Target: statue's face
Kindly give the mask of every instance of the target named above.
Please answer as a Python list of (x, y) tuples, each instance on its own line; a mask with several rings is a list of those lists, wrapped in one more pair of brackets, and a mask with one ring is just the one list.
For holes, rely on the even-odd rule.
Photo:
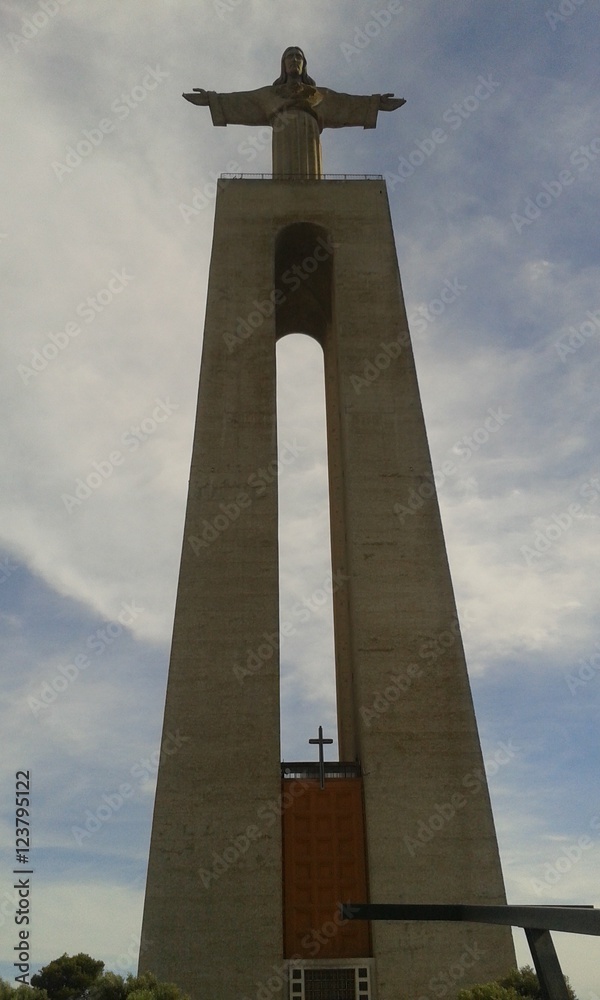
[(284, 60), (284, 65), (287, 76), (295, 78), (301, 76), (304, 64), (304, 60), (301, 50), (297, 49), (292, 49), (286, 56)]

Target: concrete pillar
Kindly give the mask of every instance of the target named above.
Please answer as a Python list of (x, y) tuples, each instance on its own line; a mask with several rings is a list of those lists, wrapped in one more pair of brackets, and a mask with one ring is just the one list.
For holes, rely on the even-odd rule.
[[(341, 760), (358, 758), (362, 763), (370, 898), (374, 902), (502, 903), (504, 892), (495, 835), (445, 549), (399, 277), (384, 181), (232, 181), (218, 194), (195, 438), (165, 717), (165, 735), (178, 729), (188, 739), (179, 751), (161, 762), (155, 807), (140, 967), (179, 983), (195, 1000), (252, 998), (283, 964), (279, 787), (279, 720), (275, 369), (275, 337), (298, 331), (314, 335), (323, 345), (326, 381), (333, 571), (342, 582), (333, 596)], [(499, 976), (515, 965), (510, 933), (506, 928), (379, 923), (372, 927), (376, 1000), (427, 995), (434, 980), (464, 967), (456, 989)], [(253, 486), (261, 470), (271, 470), (274, 482), (267, 488)], [(403, 514), (413, 496), (416, 511)]]

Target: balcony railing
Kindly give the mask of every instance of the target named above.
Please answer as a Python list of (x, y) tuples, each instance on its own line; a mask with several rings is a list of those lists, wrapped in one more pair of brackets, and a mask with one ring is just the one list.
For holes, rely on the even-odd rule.
[[(320, 767), (319, 762), (282, 762), (281, 767), (281, 775), (283, 779), (314, 779), (319, 780), (320, 774)], [(324, 762), (324, 775), (325, 779), (361, 777), (361, 770), (359, 762), (330, 762)]]
[(307, 183), (316, 182), (323, 180), (330, 181), (383, 180), (383, 175), (379, 174), (325, 174), (318, 177), (306, 177), (301, 175), (291, 174), (284, 175), (268, 173), (261, 173), (253, 174), (241, 173), (221, 173), (219, 180), (235, 180), (239, 179), (250, 180), (290, 180)]

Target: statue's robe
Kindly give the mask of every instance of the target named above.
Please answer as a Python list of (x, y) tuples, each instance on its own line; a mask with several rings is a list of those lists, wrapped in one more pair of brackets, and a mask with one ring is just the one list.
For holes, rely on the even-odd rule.
[(249, 126), (271, 126), (273, 130), (273, 175), (281, 177), (289, 176), (310, 178), (320, 177), (322, 173), (320, 134), (323, 128), (338, 128), (352, 126), (375, 129), (380, 102), (380, 95), (360, 96), (346, 94), (298, 83), (287, 83), (282, 85), (263, 87), (253, 91), (221, 94), (208, 91), (208, 101), (214, 126), (241, 124)]

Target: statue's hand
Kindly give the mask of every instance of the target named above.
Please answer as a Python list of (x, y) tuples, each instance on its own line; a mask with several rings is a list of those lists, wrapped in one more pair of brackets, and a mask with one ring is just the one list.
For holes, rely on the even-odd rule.
[(393, 111), (399, 108), (405, 104), (407, 100), (400, 98), (396, 98), (391, 92), (386, 94), (380, 95), (380, 101), (379, 108), (383, 111)]
[(209, 102), (209, 92), (201, 88), (193, 88), (193, 93), (183, 93), (182, 96), (187, 100), (197, 105), (204, 106), (208, 106)]

